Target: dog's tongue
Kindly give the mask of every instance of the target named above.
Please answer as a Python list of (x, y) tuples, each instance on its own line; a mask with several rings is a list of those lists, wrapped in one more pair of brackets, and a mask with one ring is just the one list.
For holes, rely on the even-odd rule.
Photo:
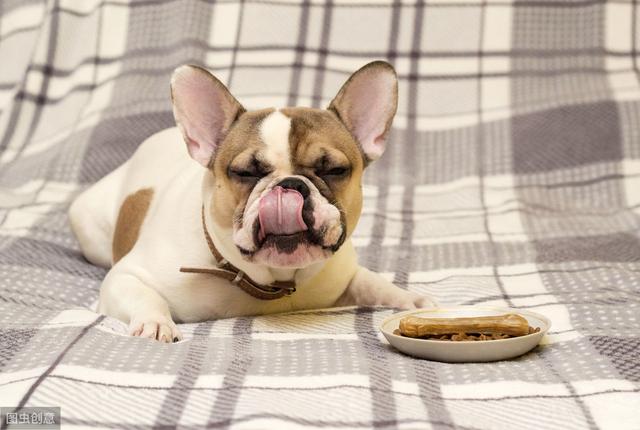
[(303, 196), (297, 191), (276, 186), (271, 191), (261, 198), (258, 213), (260, 225), (260, 235), (262, 240), (267, 234), (282, 235), (287, 235), (307, 230), (307, 227), (302, 217), (302, 210), (304, 202)]

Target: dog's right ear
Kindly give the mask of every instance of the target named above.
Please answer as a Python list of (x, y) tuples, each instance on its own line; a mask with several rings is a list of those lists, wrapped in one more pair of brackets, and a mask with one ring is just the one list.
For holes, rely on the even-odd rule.
[(385, 149), (387, 136), (391, 127), (392, 121), (397, 109), (398, 87), (396, 72), (390, 64), (382, 61), (374, 61), (364, 66), (353, 74), (342, 87), (328, 108), (335, 113), (357, 140), (365, 157), (368, 162), (375, 160), (381, 156)]
[(171, 92), (174, 117), (187, 145), (190, 156), (204, 166), (208, 167), (217, 148), (233, 123), (245, 110), (222, 83), (205, 69), (191, 65), (177, 67), (171, 78)]

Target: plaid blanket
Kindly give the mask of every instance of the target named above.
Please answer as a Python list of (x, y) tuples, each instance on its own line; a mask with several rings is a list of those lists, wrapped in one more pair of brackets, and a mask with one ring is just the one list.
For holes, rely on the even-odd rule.
[[(480, 1), (302, 0), (138, 0), (1, 0), (0, 17), (0, 407), (60, 406), (64, 428), (269, 428), (640, 429), (640, 69), (638, 57), (640, 11), (635, 1)], [(354, 238), (363, 265), (385, 274), (399, 286), (435, 296), (441, 304), (492, 304), (533, 310), (549, 317), (554, 325), (540, 348), (513, 361), (482, 364), (447, 364), (410, 358), (394, 351), (378, 333), (379, 322), (395, 310), (342, 308), (263, 317), (229, 319), (180, 326), (187, 339), (173, 346), (125, 336), (123, 324), (93, 312), (104, 271), (85, 262), (70, 231), (66, 213), (71, 198), (123, 162), (148, 135), (173, 125), (168, 89), (169, 73), (181, 63), (198, 63), (211, 69), (247, 107), (298, 105), (325, 107), (350, 73), (374, 58), (393, 62), (400, 78), (400, 104), (387, 154), (366, 172), (364, 213)]]

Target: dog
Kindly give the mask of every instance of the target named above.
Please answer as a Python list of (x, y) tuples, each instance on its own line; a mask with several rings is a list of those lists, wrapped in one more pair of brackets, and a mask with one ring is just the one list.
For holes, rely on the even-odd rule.
[(146, 138), (129, 160), (82, 193), (71, 204), (69, 211), (70, 225), (88, 262), (110, 269), (100, 288), (98, 311), (128, 323), (129, 334), (171, 343), (183, 339), (176, 322), (192, 322), (231, 317), (350, 305), (369, 306), (381, 305), (404, 309), (435, 306), (433, 299), (399, 288), (380, 275), (358, 265), (356, 253), (350, 239), (361, 214), (363, 169), (382, 155), (397, 106), (397, 76), (391, 64), (377, 60), (359, 69), (346, 81), (327, 109), (296, 107), (247, 111), (218, 79), (203, 68), (189, 65), (176, 68), (171, 79), (171, 96), (176, 126)]

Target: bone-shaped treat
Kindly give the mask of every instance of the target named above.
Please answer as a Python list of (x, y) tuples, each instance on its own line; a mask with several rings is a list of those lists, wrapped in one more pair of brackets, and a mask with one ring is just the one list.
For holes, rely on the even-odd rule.
[(504, 334), (512, 336), (519, 336), (526, 335), (530, 333), (528, 321), (522, 316), (515, 314), (507, 314), (498, 316), (454, 318), (435, 318), (405, 317), (400, 320), (399, 328), (400, 334), (409, 337), (418, 338), (420, 337), (458, 333)]

